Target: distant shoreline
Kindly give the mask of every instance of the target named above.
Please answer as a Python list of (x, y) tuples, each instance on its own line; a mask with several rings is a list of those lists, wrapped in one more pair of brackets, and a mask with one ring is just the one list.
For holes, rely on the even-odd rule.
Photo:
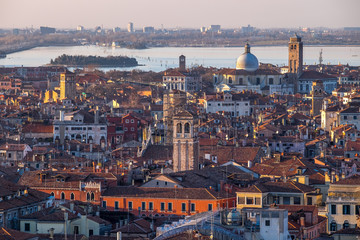
[[(201, 46), (197, 45), (191, 46), (187, 45), (185, 46), (158, 46), (150, 47), (143, 49), (136, 49), (139, 50), (144, 50), (154, 48), (152, 49), (169, 48), (239, 48), (244, 47), (243, 45), (229, 46), (223, 45), (211, 46), (213, 45), (205, 46)], [(21, 48), (14, 50), (4, 51), (5, 54), (8, 55), (19, 52), (30, 50), (34, 48), (43, 47), (70, 47), (81, 46), (85, 46), (87, 45), (75, 44), (52, 44), (50, 45), (42, 45), (30, 46)], [(329, 47), (360, 47), (360, 44), (304, 44), (304, 47), (322, 47), (320, 46)], [(261, 45), (252, 44), (252, 47), (287, 47), (287, 45), (281, 44), (259, 44)], [(111, 46), (100, 46), (98, 47), (107, 48), (111, 48)], [(90, 44), (90, 46), (99, 46), (94, 44)]]

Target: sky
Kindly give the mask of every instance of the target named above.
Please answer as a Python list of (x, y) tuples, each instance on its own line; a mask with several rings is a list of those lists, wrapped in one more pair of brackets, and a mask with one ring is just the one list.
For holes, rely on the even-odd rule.
[(31, 0), (0, 0), (0, 28), (37, 28), (41, 26), (46, 26), (58, 28), (75, 28), (79, 25), (89, 28), (100, 26), (107, 28), (119, 27), (126, 28), (128, 22), (133, 22), (136, 30), (146, 26), (153, 26), (157, 28), (195, 28), (206, 27), (212, 24), (217, 24), (224, 28), (238, 28), (249, 25), (259, 28), (270, 28), (327, 27), (331, 28), (354, 27), (360, 27), (360, 0), (247, 0), (161, 0)]

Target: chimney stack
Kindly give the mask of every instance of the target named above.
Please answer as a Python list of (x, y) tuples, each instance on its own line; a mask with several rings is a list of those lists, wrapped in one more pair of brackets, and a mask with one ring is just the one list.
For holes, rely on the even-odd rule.
[(99, 124), (99, 108), (100, 107), (96, 106), (95, 114), (94, 121), (95, 124)]

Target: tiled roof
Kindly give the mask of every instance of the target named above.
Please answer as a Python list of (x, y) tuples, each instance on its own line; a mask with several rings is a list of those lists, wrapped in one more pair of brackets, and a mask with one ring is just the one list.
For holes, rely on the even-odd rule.
[(215, 146), (217, 147), (209, 146), (201, 146), (200, 149), (200, 156), (205, 156), (205, 154), (209, 154), (213, 156), (217, 156), (217, 160), (218, 164), (223, 164), (231, 160), (233, 160), (238, 163), (241, 164), (247, 164), (249, 160), (250, 161), (254, 161), (258, 155), (262, 157), (263, 153), (260, 147), (247, 147), (225, 146)]
[(353, 176), (343, 179), (340, 180), (336, 182), (335, 182), (331, 184), (340, 185), (360, 185), (360, 175), (353, 175)]
[(36, 124), (33, 123), (25, 125), (22, 129), (22, 133), (53, 133), (53, 125), (37, 124)]
[(144, 219), (137, 219), (127, 225), (121, 227), (110, 232), (120, 232), (128, 234), (148, 234), (152, 232), (153, 232), (151, 228), (150, 223)]
[(336, 77), (326, 74), (315, 71), (309, 70), (311, 71), (304, 71), (299, 78), (301, 80), (312, 79), (310, 80), (315, 79), (336, 79)]
[(256, 192), (260, 193), (275, 192), (279, 192), (306, 193), (314, 191), (315, 191), (315, 189), (307, 185), (292, 181), (282, 182), (269, 182), (271, 181), (263, 183), (258, 183), (249, 187), (250, 188), (244, 188), (237, 191), (240, 192)]
[(25, 144), (4, 144), (0, 146), (0, 150), (15, 151), (24, 151), (27, 145)]
[[(53, 207), (49, 208), (42, 209), (41, 211), (40, 211), (32, 213), (27, 215), (21, 216), (18, 218), (23, 219), (36, 219), (39, 223), (39, 221), (54, 222), (63, 222), (64, 220), (64, 211), (59, 208)], [(70, 211), (67, 211), (68, 215), (68, 219), (70, 220), (80, 217)]]

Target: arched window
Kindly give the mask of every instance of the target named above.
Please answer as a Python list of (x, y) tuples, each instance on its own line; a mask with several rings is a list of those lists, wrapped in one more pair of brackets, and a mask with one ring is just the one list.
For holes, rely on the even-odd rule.
[(61, 194), (61, 200), (65, 200), (65, 193), (63, 191)]
[(336, 221), (333, 220), (330, 225), (330, 231), (337, 231), (337, 226)]
[(182, 125), (183, 124), (179, 123), (177, 125), (177, 133), (182, 133)]
[(51, 196), (55, 196), (54, 192), (51, 192), (50, 196), (51, 194)]
[(232, 77), (229, 77), (228, 82), (230, 84), (232, 84)]
[(91, 193), (91, 201), (94, 201), (95, 199), (95, 197), (94, 193)]
[(243, 85), (243, 78), (239, 78), (239, 84), (242, 85)]
[(348, 229), (349, 228), (349, 224), (348, 220), (345, 220), (343, 225), (343, 229)]
[(190, 133), (190, 124), (189, 123), (185, 123), (184, 128), (184, 132), (186, 133)]
[(75, 196), (74, 193), (71, 193), (70, 195), (70, 199), (73, 200), (75, 200)]
[(88, 191), (87, 196), (87, 201), (90, 201), (90, 193)]

